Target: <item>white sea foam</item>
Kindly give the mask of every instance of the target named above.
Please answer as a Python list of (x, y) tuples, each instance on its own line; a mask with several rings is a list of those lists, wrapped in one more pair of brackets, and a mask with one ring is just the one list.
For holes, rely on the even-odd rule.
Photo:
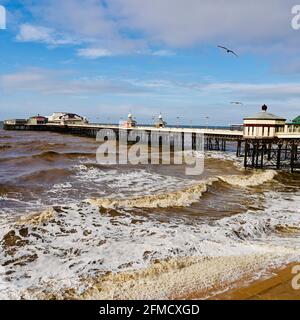
[[(36, 217), (33, 224), (30, 219), (1, 227), (1, 238), (13, 229), (18, 236), (20, 228), (28, 228), (28, 235), (23, 239), (29, 242), (17, 248), (12, 258), (4, 246), (0, 255), (1, 261), (7, 264), (5, 268), (15, 272), (8, 277), (10, 281), (2, 294), (6, 296), (15, 295), (28, 298), (47, 296), (63, 297), (64, 289), (73, 288), (78, 297), (92, 287), (109, 271), (116, 273), (148, 269), (155, 260), (163, 261), (169, 259), (197, 259), (191, 264), (183, 264), (181, 269), (171, 264), (166, 273), (166, 267), (158, 268), (151, 277), (140, 278), (136, 285), (141, 287), (143, 282), (146, 288), (153, 286), (152, 292), (145, 290), (142, 297), (152, 298), (170, 295), (170, 282), (192, 284), (188, 270), (190, 270), (199, 289), (207, 280), (209, 265), (204, 263), (208, 259), (217, 259), (218, 263), (214, 266), (217, 278), (226, 277), (226, 270), (233, 280), (244, 272), (264, 267), (284, 261), (299, 259), (299, 251), (300, 239), (297, 234), (300, 223), (299, 195), (268, 193), (265, 204), (266, 209), (262, 211), (248, 211), (247, 213), (221, 219), (208, 224), (196, 219), (173, 218), (164, 223), (154, 218), (129, 214), (124, 211), (114, 212), (107, 211), (87, 204), (74, 205), (62, 212), (58, 211), (53, 216), (49, 215), (38, 224)], [(98, 297), (106, 297), (116, 289), (128, 297), (135, 297), (138, 293), (130, 289), (130, 281), (123, 277), (124, 281), (112, 282), (110, 291), (92, 291)], [(291, 202), (281, 200), (290, 196)], [(154, 286), (157, 280), (160, 287)], [(207, 286), (214, 285), (208, 281)]]
[(83, 185), (88, 184), (89, 188), (98, 185), (105, 194), (113, 194), (117, 197), (125, 197), (129, 195), (150, 195), (154, 193), (176, 190), (191, 185), (196, 182), (195, 180), (179, 178), (166, 175), (162, 175), (154, 172), (149, 172), (143, 169), (136, 169), (120, 171), (107, 169), (103, 170), (96, 167), (88, 167), (85, 165), (75, 166), (76, 172), (76, 179)]

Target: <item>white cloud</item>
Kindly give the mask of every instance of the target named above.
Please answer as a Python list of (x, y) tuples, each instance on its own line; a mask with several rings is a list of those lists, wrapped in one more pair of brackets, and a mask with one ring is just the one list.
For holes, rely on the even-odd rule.
[[(215, 1), (207, 0), (117, 0), (111, 1), (89, 0), (48, 0), (40, 1), (33, 0), (26, 2), (33, 15), (46, 29), (29, 30), (31, 35), (23, 31), (19, 38), (23, 41), (40, 41), (59, 45), (57, 34), (69, 35), (66, 40), (75, 38), (82, 44), (87, 45), (81, 56), (88, 57), (97, 56), (95, 49), (91, 52), (91, 48), (100, 48), (117, 54), (140, 53), (148, 54), (151, 48), (161, 46), (166, 49), (154, 51), (153, 54), (159, 56), (169, 56), (178, 48), (185, 48), (210, 44), (225, 44), (246, 52), (271, 52), (275, 50), (281, 52), (299, 52), (300, 47), (298, 39), (300, 33), (294, 31), (291, 27), (292, 14), (291, 9), (294, 4), (294, 0), (254, 0), (246, 3), (240, 0), (219, 0)], [(60, 39), (62, 44), (64, 39)]]
[[(117, 106), (127, 102), (133, 106), (131, 110), (142, 118), (146, 119), (146, 114), (155, 114), (159, 111), (165, 112), (169, 118), (176, 119), (178, 113), (186, 124), (192, 118), (201, 123), (206, 115), (210, 115), (214, 123), (223, 123), (241, 120), (244, 116), (254, 113), (264, 103), (268, 104), (270, 112), (290, 118), (294, 117), (299, 113), (300, 95), (300, 82), (257, 83), (217, 82), (188, 82), (163, 79), (146, 79), (142, 77), (134, 79), (97, 76), (89, 77), (78, 77), (77, 72), (66, 70), (56, 70), (33, 68), (29, 68), (6, 74), (0, 74), (0, 90), (2, 94), (2, 100), (11, 103), (15, 101), (24, 105), (27, 101), (28, 109), (32, 111), (35, 105), (37, 112), (42, 112), (40, 104), (43, 105), (47, 104), (47, 112), (51, 112), (54, 108), (69, 106), (70, 110), (75, 110), (75, 105), (81, 105), (80, 110), (86, 109), (90, 106), (94, 108), (98, 103), (115, 105), (115, 110), (107, 111), (107, 107), (103, 107), (108, 114), (122, 115), (128, 113)], [(233, 106), (228, 102), (237, 100), (242, 101), (245, 106)], [(6, 117), (11, 110), (6, 105), (5, 110)], [(87, 98), (89, 102), (84, 101), (83, 98)]]
[(14, 73), (4, 74), (0, 75), (0, 89), (5, 94), (16, 94), (23, 92), (37, 93), (51, 95), (68, 95), (73, 96), (110, 94), (119, 95), (146, 95), (158, 98), (165, 101), (171, 101), (178, 99), (187, 100), (192, 97), (197, 100), (202, 99), (212, 101), (226, 102), (226, 100), (231, 101), (238, 99), (246, 104), (251, 103), (260, 104), (269, 102), (286, 105), (286, 102), (300, 103), (300, 82), (258, 83), (214, 82), (182, 82), (165, 79), (129, 79), (111, 78), (99, 76), (89, 77), (77, 77), (75, 73), (70, 71), (29, 68)]
[(68, 32), (86, 39), (93, 39), (105, 37), (113, 37), (117, 36), (115, 24), (107, 15), (105, 7), (100, 0), (63, 0), (65, 1), (57, 0), (34, 0), (28, 2), (27, 8), (31, 11), (34, 16), (40, 20), (43, 24), (50, 25), (58, 31)]
[(52, 37), (53, 31), (51, 29), (39, 26), (35, 26), (27, 24), (22, 24), (24, 25), (21, 25), (19, 34), (17, 36), (17, 40), (26, 42), (27, 41), (47, 42), (52, 41)]
[(51, 45), (57, 45), (76, 44), (77, 42), (73, 39), (70, 38), (70, 37), (57, 34), (56, 33), (53, 29), (47, 28), (42, 26), (38, 26), (29, 24), (21, 24), (19, 32), (17, 36), (17, 40), (23, 42), (40, 42), (45, 43)]
[(118, 12), (118, 15), (122, 17), (121, 21), (124, 26), (133, 30), (140, 30), (145, 34), (153, 41), (162, 42), (172, 47), (186, 47), (206, 43), (214, 43), (218, 41), (241, 43), (245, 45), (251, 43), (262, 44), (261, 41), (268, 41), (284, 40), (286, 35), (295, 36), (290, 24), (292, 17), (291, 12), (291, 8), (294, 3), (294, 0), (254, 0), (246, 3), (239, 0), (219, 0), (215, 1), (207, 0), (154, 0), (150, 1), (132, 0), (116, 0), (110, 3), (112, 12)]
[(170, 50), (156, 50), (158, 51), (154, 51), (153, 54), (155, 56), (165, 57), (174, 56), (175, 54), (176, 53)]
[[(39, 21), (40, 26), (27, 25), (21, 26), (19, 34), (17, 37), (18, 40), (31, 42), (42, 42), (55, 45), (61, 45), (75, 42), (82, 45), (86, 45), (85, 51), (81, 50), (78, 53), (82, 56), (90, 58), (93, 56), (105, 56), (112, 48), (119, 47), (128, 47), (128, 41), (120, 36), (118, 30), (116, 23), (112, 19), (108, 17), (105, 8), (100, 0), (87, 0), (83, 1), (79, 0), (52, 0), (36, 1), (26, 1), (27, 5), (26, 8), (31, 12), (35, 20)], [(93, 48), (101, 48), (103, 53), (98, 49)]]
[(102, 48), (86, 48), (84, 49), (79, 49), (77, 52), (78, 56), (83, 57), (85, 57), (91, 59), (96, 59), (101, 57), (105, 57), (112, 56), (113, 54), (112, 52), (106, 49)]

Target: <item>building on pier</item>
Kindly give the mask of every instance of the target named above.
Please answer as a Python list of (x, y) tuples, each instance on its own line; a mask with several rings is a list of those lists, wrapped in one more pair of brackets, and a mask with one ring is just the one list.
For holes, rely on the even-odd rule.
[(162, 115), (161, 113), (158, 117), (158, 121), (155, 123), (155, 127), (158, 128), (165, 128), (167, 124), (166, 120), (165, 122), (162, 116)]
[(262, 106), (262, 111), (255, 114), (251, 116), (244, 118), (244, 138), (268, 138), (272, 139), (279, 133), (285, 131), (286, 119), (268, 112), (267, 111), (268, 107), (265, 105)]
[[(286, 119), (267, 112), (267, 105), (262, 105), (262, 111), (252, 116), (244, 118), (244, 132), (243, 137), (244, 145), (244, 166), (252, 168), (261, 168), (280, 169), (289, 168), (292, 172), (300, 169), (300, 117), (295, 118), (292, 122), (286, 122)], [(240, 150), (236, 153), (240, 156)]]
[(49, 123), (65, 125), (68, 124), (88, 124), (88, 122), (87, 118), (80, 116), (74, 113), (60, 112), (55, 112), (50, 116), (48, 117), (48, 121)]
[(10, 120), (5, 120), (4, 123), (4, 125), (12, 126), (25, 125), (27, 124), (27, 120), (25, 119), (8, 119)]
[(30, 125), (35, 125), (46, 124), (48, 122), (48, 118), (43, 116), (40, 116), (39, 114), (36, 116), (31, 117), (27, 120), (27, 124)]
[(121, 121), (120, 126), (124, 128), (133, 128), (137, 126), (137, 121), (136, 121), (131, 113), (130, 114), (129, 112), (128, 117), (126, 121)]
[(293, 122), (287, 123), (285, 131), (285, 133), (293, 133), (291, 134), (296, 133), (300, 134), (300, 116), (299, 116), (296, 118), (292, 121)]

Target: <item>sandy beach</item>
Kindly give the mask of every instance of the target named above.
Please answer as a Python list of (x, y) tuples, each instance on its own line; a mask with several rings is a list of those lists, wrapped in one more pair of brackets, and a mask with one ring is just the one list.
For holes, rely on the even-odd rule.
[(272, 271), (274, 275), (270, 277), (261, 279), (253, 282), (246, 286), (236, 289), (227, 291), (227, 292), (214, 296), (212, 299), (231, 300), (300, 300), (300, 290), (294, 290), (291, 285), (292, 279), (296, 275), (292, 274), (292, 268), (297, 264), (290, 264), (285, 267), (281, 269)]
[(233, 288), (226, 290), (226, 287), (231, 285), (223, 283), (219, 288), (216, 287), (212, 290), (221, 292), (223, 293), (215, 294), (211, 291), (194, 292), (187, 295), (179, 297), (179, 299), (186, 300), (263, 300), (300, 300), (300, 290), (293, 289), (292, 284), (292, 279), (296, 276), (292, 272), (293, 267), (300, 264), (298, 263), (291, 263), (281, 268), (269, 270), (267, 274), (255, 280), (250, 280), (252, 277), (245, 277), (236, 282)]

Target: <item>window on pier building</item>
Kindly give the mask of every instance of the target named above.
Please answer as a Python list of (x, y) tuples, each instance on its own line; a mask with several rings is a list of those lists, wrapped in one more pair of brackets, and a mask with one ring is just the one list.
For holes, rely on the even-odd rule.
[(295, 133), (299, 133), (300, 131), (300, 125), (294, 125), (289, 127), (293, 129), (292, 130), (291, 132)]
[(300, 126), (292, 125), (291, 124), (288, 128), (288, 132), (291, 133), (295, 133), (300, 132)]
[(277, 126), (275, 132), (279, 132), (280, 134), (280, 132), (284, 132), (284, 127), (280, 126)]

